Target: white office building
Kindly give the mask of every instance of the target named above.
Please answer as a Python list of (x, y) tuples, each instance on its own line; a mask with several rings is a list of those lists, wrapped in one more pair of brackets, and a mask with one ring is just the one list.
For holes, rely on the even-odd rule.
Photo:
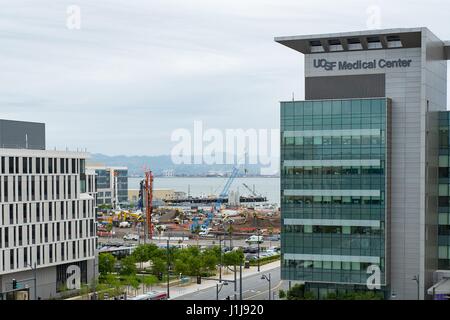
[[(95, 199), (95, 175), (86, 175), (85, 162), (89, 155), (82, 152), (57, 151), (28, 149), (16, 144), (18, 148), (0, 148), (0, 299), (43, 299), (56, 298), (68, 290), (73, 290), (81, 284), (90, 284), (96, 274), (95, 254), (96, 250)], [(15, 135), (25, 137), (29, 123), (17, 122), (19, 127)]]

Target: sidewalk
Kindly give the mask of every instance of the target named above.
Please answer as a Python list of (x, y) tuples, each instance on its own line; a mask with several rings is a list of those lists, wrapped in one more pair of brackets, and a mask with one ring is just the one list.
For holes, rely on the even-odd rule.
[[(188, 285), (180, 286), (176, 286), (170, 287), (170, 299), (174, 299), (184, 295), (200, 291), (211, 288), (216, 286), (217, 281), (211, 280), (202, 280), (202, 284), (199, 285), (195, 282)], [(257, 266), (253, 266), (248, 269), (242, 268), (242, 278), (244, 279), (248, 277), (253, 275), (258, 274)], [(260, 273), (263, 273), (267, 271), (275, 268), (280, 267), (280, 260), (264, 265), (260, 266)], [(234, 280), (234, 272), (229, 271), (226, 274), (222, 273), (222, 279), (227, 280)], [(154, 290), (166, 292), (167, 287), (163, 286), (154, 286), (153, 289)], [(237, 268), (237, 281), (239, 281), (239, 268)], [(217, 275), (213, 278), (219, 278), (219, 275)], [(221, 270), (224, 272), (224, 269)], [(195, 281), (195, 279), (192, 280)]]
[[(170, 287), (170, 298), (169, 300), (177, 298), (184, 295), (196, 292), (215, 287), (218, 281), (210, 280), (206, 280), (202, 279), (202, 284), (198, 285), (195, 281), (196, 281), (195, 277), (191, 277), (192, 282), (186, 285), (182, 285), (178, 284), (180, 280), (171, 280)], [(248, 269), (242, 268), (242, 278), (244, 279), (250, 276), (254, 275), (258, 273), (257, 266), (252, 266)], [(260, 273), (263, 273), (267, 271), (275, 268), (280, 267), (280, 260), (271, 263), (260, 266)], [(225, 271), (226, 268), (222, 268), (222, 279), (227, 280), (234, 280), (234, 272), (230, 271)], [(154, 285), (151, 289), (152, 291), (167, 292), (167, 285)], [(83, 298), (80, 296), (76, 296), (74, 297), (64, 299), (66, 300), (80, 300)], [(136, 291), (132, 290), (126, 295), (129, 297), (134, 297)], [(142, 285), (136, 292), (138, 295), (143, 293)], [(239, 268), (237, 268), (237, 280), (239, 283)], [(219, 279), (219, 273), (216, 276), (210, 277), (213, 278)]]

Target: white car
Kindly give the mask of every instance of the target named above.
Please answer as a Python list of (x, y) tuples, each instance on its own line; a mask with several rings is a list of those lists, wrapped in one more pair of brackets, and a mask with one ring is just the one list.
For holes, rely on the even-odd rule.
[(125, 240), (129, 240), (138, 241), (139, 239), (139, 235), (133, 234), (128, 234), (124, 236), (123, 239)]

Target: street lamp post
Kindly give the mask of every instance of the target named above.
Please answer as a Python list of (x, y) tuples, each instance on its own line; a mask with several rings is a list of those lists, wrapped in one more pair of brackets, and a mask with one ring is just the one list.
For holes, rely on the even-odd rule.
[(37, 280), (36, 271), (37, 269), (36, 262), (35, 262), (33, 267), (31, 264), (27, 264), (33, 271), (34, 290), (34, 300), (37, 300)]
[(420, 300), (420, 286), (419, 275), (415, 275), (417, 276), (414, 276), (412, 280), (416, 281), (417, 285), (417, 300)]
[(219, 274), (219, 282), (222, 282), (222, 268), (223, 260), (222, 262), (223, 257), (222, 250), (222, 240), (223, 240), (219, 235), (219, 243), (220, 257)]
[(229, 222), (229, 233), (230, 247), (230, 251), (233, 247), (232, 242), (232, 234), (233, 230), (232, 226), (233, 220), (230, 219)]
[(260, 237), (259, 239), (260, 235), (260, 231), (258, 227), (257, 232), (257, 236), (258, 252), (258, 265), (257, 263), (258, 268), (258, 272), (260, 272)]
[(171, 298), (170, 297), (170, 234), (169, 237), (167, 241), (167, 277), (167, 299)]
[(243, 262), (241, 259), (240, 264), (240, 269), (239, 273), (240, 271), (239, 280), (240, 281), (239, 288), (240, 292), (239, 295), (241, 301), (243, 298), (243, 291), (242, 282), (243, 284), (242, 278), (242, 274)]
[(260, 272), (260, 237), (260, 232), (258, 224), (258, 218), (256, 212), (253, 215), (256, 228), (257, 233), (257, 237), (258, 253), (258, 259), (257, 264), (258, 272)]
[(219, 294), (222, 289), (224, 285), (228, 285), (228, 282), (224, 282), (222, 283), (219, 285), (220, 284), (216, 284), (216, 300), (219, 300)]
[(271, 275), (269, 272), (268, 276), (264, 275), (262, 275), (261, 279), (263, 280), (267, 280), (269, 284), (269, 300), (271, 300)]

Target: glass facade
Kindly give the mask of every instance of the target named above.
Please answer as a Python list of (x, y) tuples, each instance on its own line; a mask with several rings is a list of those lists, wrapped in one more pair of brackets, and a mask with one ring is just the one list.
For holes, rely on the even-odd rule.
[(114, 188), (113, 170), (116, 175), (117, 179), (117, 195), (119, 204), (128, 204), (128, 169), (119, 169), (107, 168), (105, 169), (96, 169), (96, 186), (98, 191), (97, 198), (97, 205), (108, 204), (112, 204), (112, 191)]
[(315, 283), (345, 284), (351, 286), (365, 285), (369, 276), (368, 267), (375, 265), (381, 269), (381, 285), (386, 284), (385, 268), (387, 255), (385, 250), (388, 206), (388, 187), (389, 139), (388, 141), (390, 100), (385, 98), (359, 99), (281, 102), (281, 202), (282, 224), (282, 278)]
[(439, 259), (438, 264), (438, 269), (443, 270), (450, 270), (450, 178), (449, 174), (450, 168), (450, 138), (449, 134), (450, 124), (450, 112), (439, 112), (439, 215), (438, 238), (438, 255)]
[(118, 200), (120, 204), (123, 204), (128, 203), (128, 170), (123, 169), (121, 170), (114, 170), (117, 174), (117, 180), (118, 196)]
[(96, 170), (96, 172), (97, 176), (96, 177), (96, 184), (98, 189), (105, 189), (110, 188), (111, 182), (111, 174), (109, 169), (103, 170), (104, 169), (100, 169)]

